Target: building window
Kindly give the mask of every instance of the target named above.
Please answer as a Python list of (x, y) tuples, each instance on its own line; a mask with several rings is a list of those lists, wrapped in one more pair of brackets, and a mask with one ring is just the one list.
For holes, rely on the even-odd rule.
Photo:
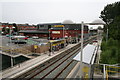
[(44, 27), (44, 25), (40, 25), (40, 27)]
[(52, 28), (51, 27), (51, 25), (48, 25), (48, 29)]

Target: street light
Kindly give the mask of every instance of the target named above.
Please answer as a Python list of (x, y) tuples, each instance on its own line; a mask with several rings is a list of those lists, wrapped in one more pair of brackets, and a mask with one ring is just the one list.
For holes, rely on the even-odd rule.
[[(10, 37), (10, 44), (11, 44), (11, 35), (12, 29), (16, 28), (14, 27), (5, 27), (10, 29), (9, 33)], [(13, 60), (11, 55), (11, 67), (13, 67)], [(12, 46), (10, 52), (12, 55)], [(11, 45), (10, 45), (10, 46), (11, 46)]]

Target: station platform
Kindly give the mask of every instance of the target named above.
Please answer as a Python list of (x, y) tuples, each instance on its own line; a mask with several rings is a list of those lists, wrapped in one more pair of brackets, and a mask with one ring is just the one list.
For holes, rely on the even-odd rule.
[(47, 52), (45, 55), (44, 53), (37, 57), (29, 60), (23, 63), (17, 65), (11, 68), (9, 68), (1, 72), (0, 73), (1, 75), (2, 73), (2, 78), (13, 78), (20, 75), (21, 74), (28, 71), (33, 68), (39, 65), (52, 58), (56, 56), (69, 49), (73, 47), (78, 44), (80, 43), (75, 43), (77, 44), (70, 44), (64, 48), (59, 50), (60, 51), (55, 51), (53, 54), (52, 52), (50, 57), (49, 54), (51, 53)]
[[(66, 77), (67, 78), (66, 80), (67, 80), (68, 78), (80, 78), (78, 77), (80, 75), (79, 70), (80, 70), (80, 61), (79, 60), (75, 67), (72, 69), (72, 71), (69, 73), (69, 75)], [(100, 60), (100, 52), (101, 50), (100, 50), (100, 47), (102, 42), (102, 39), (98, 40), (98, 42), (97, 43), (93, 43), (92, 45), (97, 46), (96, 49), (99, 49), (96, 51), (96, 55), (98, 55), (99, 57), (98, 56), (96, 60), (99, 63), (99, 60)], [(93, 65), (94, 64), (94, 62), (91, 64), (91, 63), (86, 63), (84, 62), (84, 60), (83, 60), (83, 63), (85, 63), (85, 65), (88, 64), (88, 67), (90, 67), (90, 65)], [(99, 75), (97, 76), (98, 79), (98, 76), (99, 76), (99, 78), (103, 78), (103, 76), (101, 75), (100, 76)], [(95, 57), (91, 57), (91, 58), (94, 61), (94, 59), (93, 58), (95, 58)], [(86, 56), (87, 60), (89, 60)], [(86, 73), (82, 70), (82, 72)], [(91, 51), (87, 49), (88, 51)], [(90, 73), (90, 71), (87, 72)], [(89, 56), (90, 57), (88, 54), (87, 56)], [(84, 54), (83, 56), (85, 56)], [(96, 77), (93, 77), (96, 78)], [(83, 64), (84, 65), (84, 64)], [(94, 75), (95, 76), (95, 75)], [(89, 76), (90, 77), (90, 76)]]

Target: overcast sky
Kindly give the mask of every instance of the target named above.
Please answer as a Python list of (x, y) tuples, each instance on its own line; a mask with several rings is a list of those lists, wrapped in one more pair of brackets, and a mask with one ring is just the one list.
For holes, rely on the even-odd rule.
[(14, 23), (12, 22), (18, 23), (22, 23), (22, 24), (26, 23), (33, 24), (43, 23), (56, 22), (63, 22), (65, 20), (72, 20), (73, 22), (80, 23), (82, 21), (86, 22), (90, 22), (94, 21), (94, 20), (99, 18), (100, 14), (100, 13), (104, 8), (107, 4), (116, 2), (120, 0), (20, 0), (16, 2), (14, 1), (16, 0), (3, 0), (5, 1), (1, 1), (0, 6), (1, 4), (0, 10), (0, 14), (2, 18), (0, 18), (1, 21), (0, 22), (7, 22)]

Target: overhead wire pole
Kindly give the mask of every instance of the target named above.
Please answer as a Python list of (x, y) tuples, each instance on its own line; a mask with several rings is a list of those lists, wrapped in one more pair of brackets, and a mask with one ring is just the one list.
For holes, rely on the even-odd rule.
[[(66, 39), (64, 38), (65, 34), (64, 35), (65, 31), (64, 33), (65, 29), (64, 27), (66, 26), (63, 26), (63, 39)], [(65, 46), (65, 41), (64, 43), (64, 48)]]
[(63, 40), (64, 38), (64, 25), (63, 27)]
[[(11, 29), (9, 31), (10, 39), (9, 37), (10, 41), (10, 44), (9, 45), (11, 46), (11, 34), (12, 28), (16, 28), (14, 27), (5, 27)], [(11, 54), (11, 67), (13, 67), (13, 59)], [(12, 55), (12, 48), (11, 48), (10, 52)]]
[(82, 20), (81, 24), (81, 28), (80, 26), (81, 32), (81, 52), (79, 57), (80, 59), (80, 64), (79, 62), (80, 65), (79, 66), (80, 68), (77, 74), (79, 74), (75, 77), (82, 79), (84, 75), (82, 71), (83, 65), (83, 46), (84, 38), (83, 40), (84, 31), (83, 33), (84, 28), (84, 24), (89, 25), (104, 25), (104, 23), (103, 22), (91, 23), (84, 23)]
[[(9, 31), (10, 37), (10, 44), (11, 44), (11, 36), (12, 28), (16, 28), (14, 27), (10, 27), (9, 30), (10, 28), (10, 33)], [(13, 67), (13, 59), (11, 55), (11, 67)], [(12, 54), (12, 49), (11, 47), (10, 53)], [(10, 46), (11, 46), (11, 45), (10, 45)]]
[[(13, 67), (13, 60), (11, 55), (11, 67)], [(11, 27), (10, 29), (10, 45), (11, 43)], [(12, 55), (12, 47), (10, 52), (11, 52)]]
[(82, 71), (83, 63), (82, 65), (83, 59), (83, 36), (84, 32), (83, 34), (84, 26), (84, 22), (82, 20), (81, 25), (81, 48), (80, 61), (80, 74), (79, 75), (81, 80), (82, 78)]
[(50, 39), (50, 27), (49, 29), (49, 41)]
[(51, 32), (49, 27), (49, 38), (50, 46), (50, 50), (51, 52), (49, 52), (49, 56), (51, 56), (52, 51), (52, 42), (50, 42), (50, 32)]

